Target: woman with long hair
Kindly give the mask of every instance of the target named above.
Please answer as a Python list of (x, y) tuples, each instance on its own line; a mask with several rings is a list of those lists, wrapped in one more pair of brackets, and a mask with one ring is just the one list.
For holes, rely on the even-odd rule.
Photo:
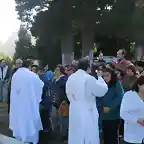
[(108, 90), (104, 97), (103, 96), (102, 104), (102, 108), (103, 110), (101, 114), (102, 124), (103, 133), (104, 139), (104, 144), (118, 144), (118, 132), (120, 120), (120, 108), (121, 102), (123, 95), (123, 89), (120, 83), (114, 70), (110, 68), (107, 68), (104, 70), (103, 77), (108, 86)]
[(69, 102), (66, 95), (66, 89), (65, 91), (66, 86), (66, 82), (68, 78), (68, 77), (66, 73), (65, 67), (62, 65), (57, 65), (56, 69), (55, 70), (56, 77), (54, 86), (55, 88), (55, 94), (56, 94), (55, 96), (54, 105), (57, 109), (59, 118), (59, 124), (61, 128), (62, 136), (62, 140), (65, 144), (67, 142), (68, 136), (68, 131), (67, 133), (68, 129), (68, 106)]

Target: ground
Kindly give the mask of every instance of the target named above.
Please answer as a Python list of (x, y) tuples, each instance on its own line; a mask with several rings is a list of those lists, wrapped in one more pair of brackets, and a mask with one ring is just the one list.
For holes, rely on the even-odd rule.
[[(8, 119), (9, 119), (8, 116), (8, 111), (7, 104), (5, 103), (0, 103), (0, 134), (7, 135), (5, 136), (10, 136), (11, 138), (12, 134), (8, 127), (9, 124)], [(48, 139), (50, 139), (52, 140), (47, 143), (54, 144), (61, 144), (60, 141), (60, 137), (58, 136), (60, 135), (54, 134)], [(44, 139), (42, 136), (43, 140), (42, 138), (42, 143), (40, 144), (46, 144), (46, 141), (48, 137), (44, 137)]]
[(0, 134), (7, 135), (7, 136), (11, 136), (11, 133), (9, 129), (8, 128), (8, 111), (7, 104), (4, 103), (0, 103)]
[[(0, 134), (2, 134), (7, 136), (11, 136), (12, 134), (10, 130), (8, 128), (8, 117), (7, 108), (7, 104), (0, 103)], [(52, 134), (50, 138), (47, 137), (47, 136), (42, 137), (42, 139), (41, 144), (48, 144), (46, 143), (51, 144), (62, 144), (61, 139), (60, 141), (60, 137), (59, 135), (55, 133), (56, 134)], [(49, 139), (50, 139), (50, 141), (46, 142), (48, 138)], [(53, 109), (53, 115), (52, 115), (54, 118), (54, 111)]]

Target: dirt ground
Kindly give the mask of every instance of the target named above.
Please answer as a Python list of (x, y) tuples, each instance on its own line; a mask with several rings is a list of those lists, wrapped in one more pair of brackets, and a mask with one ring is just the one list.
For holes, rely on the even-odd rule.
[[(7, 104), (0, 103), (0, 134), (7, 135), (5, 136), (10, 136), (11, 138), (12, 134), (8, 127), (9, 122), (8, 121), (9, 117), (8, 119), (7, 106)], [(61, 136), (60, 138), (59, 134), (54, 133), (49, 137), (48, 135), (44, 135), (40, 136), (41, 142), (40, 140), (40, 144), (62, 144), (61, 140)], [(55, 112), (53, 109), (53, 113), (52, 116), (55, 117)], [(120, 144), (123, 144), (121, 141)]]
[(7, 136), (11, 136), (11, 133), (9, 129), (8, 128), (8, 111), (7, 104), (1, 103), (0, 104), (0, 134), (6, 135)]
[[(10, 131), (8, 127), (9, 127), (9, 124), (8, 119), (9, 121), (8, 111), (7, 104), (5, 103), (0, 103), (0, 134), (2, 134), (6, 136), (10, 136), (10, 137), (12, 136), (12, 132)], [(60, 140), (60, 136), (57, 134), (53, 133), (49, 138), (47, 135), (42, 135), (41, 138), (41, 143), (39, 144), (48, 144), (46, 143), (53, 144), (61, 144)], [(54, 114), (53, 115), (54, 117)]]

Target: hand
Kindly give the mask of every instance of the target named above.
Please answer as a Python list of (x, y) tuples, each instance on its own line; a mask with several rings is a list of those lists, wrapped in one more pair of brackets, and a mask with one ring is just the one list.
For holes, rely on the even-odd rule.
[(144, 120), (138, 120), (137, 123), (144, 127)]
[(105, 113), (107, 113), (111, 110), (107, 107), (103, 107), (103, 112)]

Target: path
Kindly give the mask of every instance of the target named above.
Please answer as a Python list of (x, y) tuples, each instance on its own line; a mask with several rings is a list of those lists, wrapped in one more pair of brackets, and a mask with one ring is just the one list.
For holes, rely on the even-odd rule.
[[(12, 134), (8, 127), (9, 127), (9, 125), (8, 118), (9, 120), (8, 115), (8, 111), (7, 104), (1, 103), (0, 104), (0, 134), (3, 134), (1, 135), (0, 135), (0, 140), (1, 140), (6, 138), (2, 136), (2, 135), (9, 136), (9, 137), (13, 135)], [(52, 140), (48, 143), (52, 144), (60, 144), (59, 136), (55, 134), (54, 133), (51, 137)], [(42, 143), (40, 144), (46, 144), (45, 142), (48, 137), (46, 136), (42, 141)], [(53, 115), (54, 117), (54, 113), (53, 111)]]
[(11, 132), (10, 131), (8, 128), (8, 111), (7, 104), (1, 103), (0, 104), (0, 134), (7, 135), (7, 136), (11, 136)]
[[(3, 134), (3, 135), (7, 136), (11, 136), (12, 134), (10, 130), (8, 128), (8, 117), (7, 108), (7, 104), (0, 103), (0, 134)], [(55, 134), (54, 133), (51, 137), (51, 141), (48, 142), (48, 144), (63, 144), (60, 142), (60, 138), (59, 135)], [(39, 144), (47, 144), (46, 142), (48, 138), (46, 135), (45, 138), (43, 138), (41, 143)], [(55, 112), (53, 109), (53, 113), (52, 115), (54, 119), (55, 116)], [(1, 135), (0, 135), (0, 139), (1, 139)], [(14, 144), (16, 144), (15, 142)]]

